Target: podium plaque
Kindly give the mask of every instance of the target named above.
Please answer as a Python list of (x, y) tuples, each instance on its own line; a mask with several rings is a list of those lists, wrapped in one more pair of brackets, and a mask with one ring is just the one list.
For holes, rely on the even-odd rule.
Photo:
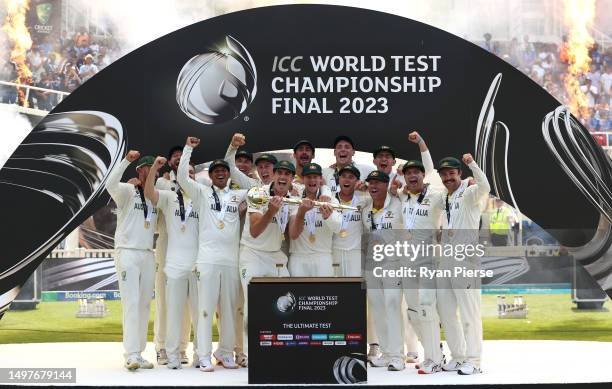
[(367, 381), (366, 358), (367, 347), (366, 330), (366, 290), (362, 287), (363, 278), (253, 278), (248, 287), (249, 380), (249, 384), (349, 384)]

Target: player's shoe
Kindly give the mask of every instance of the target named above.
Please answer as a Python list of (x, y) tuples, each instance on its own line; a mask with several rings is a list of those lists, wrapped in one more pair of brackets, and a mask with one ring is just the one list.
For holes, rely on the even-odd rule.
[(193, 357), (192, 367), (197, 368), (201, 367), (200, 366), (200, 363), (198, 355), (195, 353), (194, 352)]
[(406, 357), (406, 363), (418, 363), (418, 353), (414, 352), (407, 352)]
[(126, 360), (125, 365), (126, 369), (127, 369), (130, 371), (134, 371), (140, 368), (140, 366), (139, 359), (135, 356), (131, 356)]
[(441, 363), (437, 363), (430, 359), (426, 359), (420, 366), (417, 372), (419, 374), (431, 374), (442, 371), (442, 365)]
[(181, 364), (188, 364), (189, 362), (189, 360), (187, 356), (186, 351), (181, 351), (180, 354), (180, 360)]
[(235, 360), (236, 364), (242, 367), (248, 367), (248, 358), (246, 354), (242, 352), (236, 353)]
[(240, 366), (234, 361), (233, 355), (219, 356), (215, 353), (215, 360), (216, 359), (218, 364), (222, 365), (224, 368), (229, 369), (236, 369)]
[(142, 369), (153, 369), (154, 367), (153, 363), (150, 362), (145, 359), (141, 356), (139, 356), (138, 361)]
[(169, 360), (168, 365), (167, 363), (167, 368), (172, 369), (182, 369), (182, 365), (180, 361), (177, 359), (173, 360)]
[(200, 371), (205, 372), (212, 372), (214, 371), (214, 367), (212, 363), (210, 358), (204, 358), (199, 361), (199, 367)]
[(458, 371), (461, 366), (462, 366), (462, 362), (453, 358), (447, 363), (442, 366), (442, 369), (445, 371)]
[(381, 355), (381, 356), (374, 358), (370, 361), (371, 366), (376, 367), (388, 367), (390, 362), (391, 362), (390, 358), (384, 355)]
[(388, 368), (389, 371), (400, 371), (405, 369), (405, 363), (402, 357), (394, 357), (389, 361)]
[(458, 374), (461, 375), (467, 375), (478, 374), (482, 372), (480, 368), (475, 366), (472, 362), (468, 361), (467, 361), (463, 363), (462, 363), (460, 368), (458, 370)]
[(159, 349), (161, 350), (157, 351), (157, 364), (160, 365), (166, 365), (168, 362), (168, 357), (165, 349)]
[(379, 357), (380, 355), (380, 347), (378, 344), (374, 343), (372, 343), (371, 345), (370, 343), (369, 353), (368, 351), (367, 358), (368, 362), (372, 362), (373, 359)]

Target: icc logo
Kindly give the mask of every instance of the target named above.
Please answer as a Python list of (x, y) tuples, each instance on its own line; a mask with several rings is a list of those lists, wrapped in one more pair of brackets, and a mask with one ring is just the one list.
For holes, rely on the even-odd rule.
[(224, 122), (234, 119), (243, 112), (254, 99), (256, 94), (257, 74), (254, 62), (251, 56), (244, 46), (229, 34), (225, 39), (225, 44), (193, 57), (184, 65), (178, 76), (176, 90), (176, 97), (178, 105), (185, 114), (192, 119), (205, 124), (215, 124)]
[(281, 296), (277, 299), (276, 306), (280, 313), (288, 313), (292, 312), (295, 308), (296, 304), (296, 299), (294, 295), (290, 292), (287, 292), (285, 295)]

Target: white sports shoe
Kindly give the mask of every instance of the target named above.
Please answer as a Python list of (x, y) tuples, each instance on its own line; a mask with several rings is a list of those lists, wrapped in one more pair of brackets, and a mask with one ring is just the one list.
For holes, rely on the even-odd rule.
[(168, 365), (167, 363), (167, 368), (172, 369), (182, 369), (182, 365), (179, 360), (169, 360)]
[(180, 354), (180, 360), (181, 364), (188, 364), (189, 362), (189, 360), (187, 356), (186, 351), (181, 351)]
[(235, 360), (236, 364), (242, 367), (248, 367), (248, 358), (246, 354), (242, 352), (236, 353)]
[(453, 358), (447, 363), (442, 366), (442, 369), (445, 371), (458, 371), (461, 366), (462, 366), (462, 362)]
[(234, 359), (232, 355), (227, 355), (222, 357), (220, 356), (215, 355), (215, 359), (216, 359), (218, 364), (222, 365), (224, 368), (229, 369), (236, 369), (240, 366), (234, 361)]
[(168, 357), (165, 349), (159, 349), (161, 350), (157, 351), (157, 364), (160, 365), (166, 365), (168, 362)]
[(478, 374), (482, 372), (480, 368), (475, 366), (472, 362), (468, 361), (464, 362), (464, 364), (463, 362), (458, 370), (458, 374), (461, 375), (467, 375)]
[(437, 363), (430, 359), (426, 359), (420, 366), (417, 372), (419, 374), (430, 374), (442, 371), (442, 367), (441, 363)]
[(214, 367), (212, 363), (210, 358), (203, 358), (205, 359), (201, 359), (199, 365), (200, 365), (199, 369), (203, 372), (212, 372), (214, 371)]
[(380, 356), (372, 359), (370, 363), (374, 367), (388, 367), (390, 362), (391, 362), (390, 358), (384, 355)]
[(201, 367), (200, 366), (200, 363), (199, 358), (195, 352), (193, 355), (193, 358), (192, 367), (197, 368)]
[(126, 360), (125, 365), (126, 369), (132, 371), (136, 370), (140, 368), (140, 364), (138, 358), (135, 356), (131, 356)]
[(153, 369), (154, 367), (153, 363), (150, 362), (145, 359), (141, 356), (139, 356), (138, 359), (139, 364), (142, 369)]
[(368, 362), (372, 362), (372, 360), (380, 356), (380, 347), (378, 344), (374, 343), (372, 343), (371, 345), (370, 343), (369, 351), (367, 355), (367, 358)]
[(392, 357), (388, 365), (388, 370), (391, 371), (400, 371), (405, 369), (405, 363), (403, 358), (399, 357), (394, 357), (393, 359)]
[(418, 353), (414, 352), (407, 352), (406, 357), (406, 363), (418, 363)]

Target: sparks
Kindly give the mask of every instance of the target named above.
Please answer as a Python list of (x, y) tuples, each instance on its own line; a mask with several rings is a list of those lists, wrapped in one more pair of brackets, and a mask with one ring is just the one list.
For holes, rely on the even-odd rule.
[[(12, 45), (10, 60), (16, 64), (18, 76), (17, 80), (13, 80), (16, 84), (25, 85), (31, 84), (32, 74), (26, 63), (26, 54), (32, 45), (32, 40), (26, 25), (26, 13), (29, 8), (29, 0), (4, 0), (7, 15), (2, 29), (7, 35)], [(19, 102), (22, 106), (27, 107), (28, 103), (25, 97), (26, 94), (24, 89), (18, 87), (17, 90), (19, 98)]]

